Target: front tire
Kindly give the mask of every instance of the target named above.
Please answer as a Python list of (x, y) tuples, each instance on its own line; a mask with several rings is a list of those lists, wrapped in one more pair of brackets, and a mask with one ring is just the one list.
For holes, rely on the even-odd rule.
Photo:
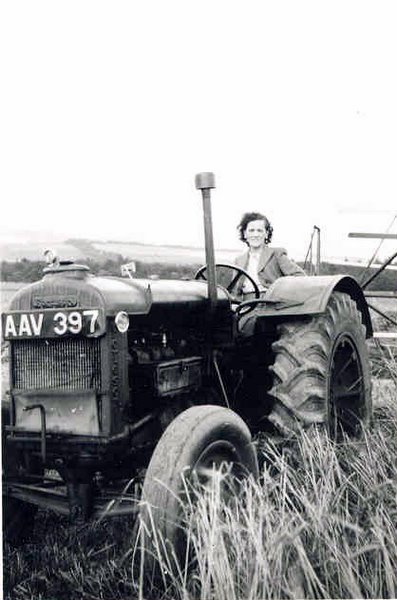
[(273, 386), (269, 392), (274, 402), (272, 410), (268, 418), (276, 428), (284, 433), (296, 432), (313, 424), (325, 424), (332, 438), (337, 439), (343, 434), (355, 437), (359, 436), (363, 428), (369, 424), (372, 414), (371, 385), (369, 361), (365, 338), (365, 327), (355, 301), (347, 293), (333, 292), (324, 314), (300, 321), (292, 321), (281, 324), (278, 329), (279, 338), (271, 345), (276, 359), (271, 369), (274, 375)]
[(183, 497), (186, 491), (186, 478), (191, 473), (197, 474), (209, 472), (214, 466), (218, 467), (223, 463), (230, 465), (232, 474), (239, 478), (247, 477), (250, 473), (258, 477), (258, 466), (256, 454), (248, 427), (238, 415), (229, 409), (212, 405), (201, 405), (189, 408), (175, 418), (166, 429), (156, 447), (147, 470), (144, 482), (140, 514), (141, 528), (145, 538), (145, 571), (146, 579), (153, 580), (159, 577), (159, 564), (156, 546), (161, 539), (160, 544), (176, 555), (179, 564), (183, 564), (186, 542), (183, 526)]

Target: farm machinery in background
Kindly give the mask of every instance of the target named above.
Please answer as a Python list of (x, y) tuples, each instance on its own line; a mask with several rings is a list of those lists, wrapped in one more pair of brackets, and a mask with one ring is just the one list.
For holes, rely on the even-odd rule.
[[(388, 267), (390, 266), (397, 257), (397, 252), (395, 252), (382, 263), (371, 276), (365, 278), (372, 263), (375, 258), (380, 246), (380, 243), (377, 249), (371, 258), (362, 277), (362, 281), (361, 286), (367, 298), (393, 298), (397, 300), (397, 275), (396, 278), (396, 289), (393, 291), (373, 291), (367, 290), (368, 286)], [(348, 237), (356, 238), (377, 239), (388, 239), (397, 240), (397, 234), (385, 233), (365, 233), (351, 232)], [(396, 328), (397, 328), (397, 321), (371, 303), (368, 303), (369, 308), (378, 314), (387, 322)], [(397, 338), (397, 329), (396, 332), (392, 332), (392, 337)], [(384, 332), (380, 333), (379, 337), (386, 337)], [(393, 223), (397, 216), (397, 214), (393, 219)]]
[[(210, 197), (215, 184), (211, 172), (196, 176), (196, 187), (202, 192), (206, 255), (206, 264), (191, 281), (152, 280), (94, 276), (87, 266), (49, 256), (42, 279), (19, 290), (2, 318), (3, 336), (10, 346), (10, 388), (7, 402), (2, 405), (3, 443), (3, 530), (8, 541), (19, 544), (32, 533), (37, 508), (51, 509), (77, 522), (99, 517), (137, 513), (144, 522), (152, 518), (167, 539), (179, 546), (182, 534), (178, 524), (180, 504), (177, 500), (184, 484), (181, 473), (192, 472), (204, 483), (211, 469), (226, 462), (238, 477), (259, 471), (251, 433), (290, 434), (315, 424), (326, 427), (331, 437), (357, 436), (371, 421), (371, 379), (366, 341), (373, 333), (365, 293), (355, 279), (346, 275), (280, 278), (272, 284), (263, 298), (249, 274), (234, 265), (215, 264)], [(255, 298), (244, 302), (234, 294), (243, 279), (251, 280)], [(142, 500), (126, 493), (131, 482), (143, 482)]]
[[(367, 289), (372, 282), (384, 271), (389, 267), (397, 269), (397, 265), (393, 263), (397, 257), (397, 252), (395, 252), (381, 263), (374, 266), (373, 263), (376, 258), (383, 240), (397, 240), (397, 234), (386, 233), (352, 232), (348, 234), (350, 238), (379, 239), (381, 240), (375, 251), (360, 275), (359, 282), (366, 298), (394, 299), (397, 300), (397, 277), (394, 291), (372, 290)], [(320, 275), (321, 269), (321, 231), (318, 226), (314, 226), (312, 232), (308, 248), (304, 262), (304, 268), (307, 274), (312, 275)], [(368, 304), (369, 309), (376, 313), (389, 325), (393, 326), (393, 329), (397, 328), (397, 321), (379, 307), (370, 302)], [(382, 339), (397, 339), (397, 330), (395, 331), (384, 331), (374, 332), (374, 336), (375, 340)], [(352, 265), (357, 266), (357, 263), (350, 263), (346, 258), (343, 265)], [(397, 218), (397, 215), (395, 215), (389, 227), (389, 230)], [(369, 272), (371, 268), (376, 270), (369, 276)]]

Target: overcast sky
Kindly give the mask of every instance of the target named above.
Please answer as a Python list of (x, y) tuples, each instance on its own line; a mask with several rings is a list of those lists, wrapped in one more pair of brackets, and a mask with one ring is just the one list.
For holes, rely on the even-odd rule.
[[(397, 211), (397, 4), (393, 1), (261, 1), (205, 0), (113, 1), (3, 1), (0, 22), (1, 98), (1, 166), (0, 181), (2, 201), (1, 237), (4, 241), (32, 236), (87, 237), (202, 246), (203, 236), (200, 194), (194, 189), (194, 174), (200, 171), (215, 171), (218, 186), (212, 197), (216, 248), (239, 248), (235, 227), (243, 211), (258, 210), (267, 214), (275, 227), (274, 244), (285, 246), (297, 260), (305, 256), (313, 225), (321, 227), (324, 252), (329, 256), (368, 256), (379, 242), (347, 239), (348, 231), (386, 231)], [(382, 251), (389, 255), (397, 244), (387, 243)], [(397, 232), (396, 220), (391, 231)]]

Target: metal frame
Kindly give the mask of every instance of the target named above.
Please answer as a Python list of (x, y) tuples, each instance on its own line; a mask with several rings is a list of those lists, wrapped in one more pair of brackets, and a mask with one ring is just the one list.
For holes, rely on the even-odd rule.
[[(365, 291), (369, 284), (377, 278), (393, 261), (397, 256), (397, 252), (395, 252), (387, 259), (383, 263), (373, 274), (362, 283), (362, 288), (366, 297), (369, 298), (397, 298), (397, 292), (384, 291)], [(377, 239), (393, 239), (397, 240), (397, 234), (383, 233), (370, 233), (364, 232), (362, 233), (354, 232), (349, 233), (349, 237), (354, 238)], [(372, 303), (367, 302), (368, 307), (393, 325), (397, 327), (397, 321), (392, 318), (376, 307)], [(368, 270), (375, 256), (370, 261), (367, 267)], [(387, 336), (390, 337), (397, 337), (397, 333), (393, 336)]]
[[(320, 275), (321, 263), (321, 231), (318, 226), (314, 225), (308, 249), (305, 259), (304, 264), (304, 269), (307, 269), (308, 271), (308, 275)], [(313, 247), (315, 237), (316, 239), (316, 262), (314, 266), (313, 262)], [(307, 268), (308, 264), (308, 269)]]

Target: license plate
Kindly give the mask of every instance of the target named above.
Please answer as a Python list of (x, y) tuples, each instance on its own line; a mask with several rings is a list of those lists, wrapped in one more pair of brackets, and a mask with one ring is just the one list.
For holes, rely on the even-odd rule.
[(101, 335), (105, 332), (105, 318), (103, 309), (93, 308), (91, 309), (72, 309), (32, 311), (17, 311), (10, 313), (4, 313), (2, 316), (2, 322), (3, 336), (5, 340), (40, 338), (38, 337), (55, 338), (77, 335), (81, 335), (89, 337), (97, 337)]

